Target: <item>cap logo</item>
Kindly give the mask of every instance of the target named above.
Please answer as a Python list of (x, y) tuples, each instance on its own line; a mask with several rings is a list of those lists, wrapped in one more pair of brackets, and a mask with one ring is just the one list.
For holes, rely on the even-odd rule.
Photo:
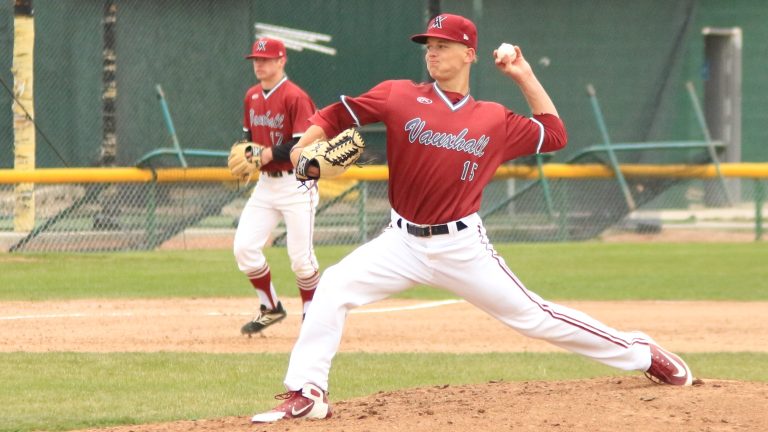
[(258, 43), (257, 47), (257, 51), (266, 51), (267, 40), (259, 40)]
[(442, 24), (443, 20), (447, 17), (442, 16), (438, 16), (434, 18), (431, 28), (435, 28), (442, 29)]
[(463, 34), (463, 39), (465, 40), (469, 40), (469, 38), (467, 34)]

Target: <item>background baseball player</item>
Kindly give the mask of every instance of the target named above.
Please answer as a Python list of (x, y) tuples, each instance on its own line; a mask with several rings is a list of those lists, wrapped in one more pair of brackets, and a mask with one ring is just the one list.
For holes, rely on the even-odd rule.
[[(525, 98), (534, 117), (525, 118), (496, 103), (475, 101), (469, 93), (470, 67), (476, 61), (477, 33), (475, 25), (464, 17), (442, 13), (430, 22), (426, 33), (413, 36), (411, 40), (426, 45), (425, 62), (434, 83), (416, 84), (405, 80), (383, 82), (357, 98), (341, 96), (341, 102), (325, 108), (312, 117), (313, 124), (299, 142), (299, 146), (335, 134), (345, 127), (383, 121), (387, 128), (387, 154), (389, 169), (389, 199), (392, 206), (391, 224), (381, 235), (359, 248), (323, 273), (313, 306), (309, 311), (292, 354), (284, 384), (289, 391), (279, 397), (286, 400), (273, 410), (253, 416), (252, 422), (267, 422), (295, 418), (326, 418), (332, 416), (327, 397), (329, 369), (341, 339), (345, 319), (349, 309), (374, 302), (418, 284), (442, 287), (463, 298), (515, 330), (620, 369), (644, 371), (659, 382), (678, 385), (691, 385), (692, 374), (681, 358), (664, 350), (643, 333), (618, 331), (578, 311), (546, 301), (526, 288), (492, 247), (478, 213), (482, 191), (501, 163), (525, 155), (558, 150), (566, 146), (566, 131), (551, 100), (517, 46), (514, 56), (494, 56), (498, 70), (515, 82)], [(291, 158), (299, 160), (299, 151), (294, 151)]]
[(271, 280), (271, 271), (262, 251), (274, 229), (282, 218), (287, 230), (287, 250), (305, 312), (312, 300), (319, 278), (318, 265), (313, 248), (313, 232), (315, 211), (318, 201), (317, 187), (313, 186), (300, 188), (301, 184), (295, 178), (289, 156), (291, 148), (311, 124), (308, 120), (317, 108), (305, 91), (288, 79), (284, 70), (287, 59), (285, 47), (281, 41), (269, 38), (260, 38), (254, 42), (251, 54), (245, 58), (253, 59), (253, 70), (259, 83), (247, 90), (244, 100), (243, 141), (250, 141), (265, 147), (260, 153), (260, 177), (240, 217), (234, 240), (234, 253), (239, 269), (247, 276), (260, 298), (260, 314), (252, 321), (244, 325), (241, 330), (243, 334), (251, 335), (285, 318), (286, 312), (278, 298)]

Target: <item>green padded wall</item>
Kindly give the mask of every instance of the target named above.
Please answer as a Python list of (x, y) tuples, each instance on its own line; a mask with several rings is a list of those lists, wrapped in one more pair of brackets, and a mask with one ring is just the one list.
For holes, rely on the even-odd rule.
[[(411, 46), (408, 36), (422, 27), (425, 18), (422, 3), (408, 0), (384, 2), (372, 1), (285, 2), (272, 0), (259, 1), (171, 0), (160, 2), (122, 0), (117, 3), (116, 45), (117, 57), (117, 113), (118, 165), (131, 165), (150, 150), (173, 145), (155, 89), (156, 84), (162, 85), (181, 147), (226, 150), (240, 135), (242, 98), (247, 88), (255, 83), (251, 62), (245, 58), (254, 39), (256, 22), (327, 34), (333, 38), (327, 45), (337, 49), (337, 55), (330, 56), (310, 51), (289, 51), (288, 75), (307, 90), (319, 106), (337, 101), (340, 94), (357, 94), (386, 78), (419, 78), (421, 74), (421, 52)], [(52, 0), (38, 0), (36, 4), (39, 33), (36, 60), (38, 113), (47, 135), (54, 137), (71, 165), (86, 166), (97, 161), (101, 142), (101, 97), (102, 1), (63, 2)], [(48, 151), (39, 150), (39, 166), (62, 166)]]
[[(519, 44), (553, 98), (570, 131), (571, 145), (555, 157), (560, 161), (582, 148), (602, 141), (585, 87), (593, 83), (613, 142), (702, 139), (683, 83), (691, 79), (701, 90), (702, 26), (741, 26), (744, 30), (743, 160), (766, 160), (765, 144), (768, 132), (760, 126), (768, 111), (763, 101), (768, 85), (765, 72), (768, 60), (768, 9), (761, 0), (676, 0), (592, 0), (584, 3), (567, 0), (493, 0), (477, 1), (442, 0), (442, 11), (465, 14), (475, 20), (479, 27), (481, 60), (474, 68), (471, 89), (475, 98), (497, 100), (526, 115), (527, 108), (514, 85), (494, 69), (490, 52), (502, 41)], [(163, 87), (182, 148), (226, 149), (240, 129), (241, 96), (254, 79), (250, 63), (243, 59), (253, 39), (257, 22), (331, 35), (335, 57), (311, 51), (289, 51), (288, 74), (314, 97), (319, 107), (335, 101), (340, 94), (356, 95), (385, 78), (424, 79), (423, 51), (407, 37), (424, 29), (429, 1), (401, 0), (383, 2), (371, 0), (350, 1), (206, 0), (167, 0), (160, 2), (121, 0), (118, 4), (116, 32), (118, 165), (131, 165), (146, 152), (172, 144), (155, 91), (155, 84)], [(71, 166), (89, 166), (98, 160), (102, 131), (102, 0), (36, 0), (35, 107), (36, 121)], [(38, 166), (64, 165), (38, 137)], [(622, 162), (665, 162), (667, 154), (624, 154)], [(0, 129), (0, 149), (11, 149), (8, 126)], [(0, 122), (8, 122), (8, 98), (0, 98)], [(380, 150), (381, 134), (371, 133), (373, 148)], [(7, 50), (3, 50), (0, 60), (7, 65)]]
[[(570, 141), (568, 148), (557, 155), (558, 160), (566, 158), (577, 150), (602, 141), (586, 90), (587, 84), (594, 84), (612, 142), (623, 142), (681, 138), (675, 128), (680, 119), (676, 96), (684, 93), (681, 83), (685, 44), (692, 30), (688, 17), (695, 10), (695, 1), (648, 0), (641, 2), (606, 0), (575, 2), (563, 0), (472, 1), (443, 1), (443, 11), (454, 10), (473, 17), (479, 29), (479, 49), (481, 59), (475, 69), (472, 90), (476, 97), (498, 101), (524, 115), (529, 115), (527, 106), (515, 84), (496, 70), (491, 53), (502, 41), (520, 45), (526, 58), (553, 99), (568, 128)], [(639, 155), (622, 155), (624, 162), (638, 162)]]

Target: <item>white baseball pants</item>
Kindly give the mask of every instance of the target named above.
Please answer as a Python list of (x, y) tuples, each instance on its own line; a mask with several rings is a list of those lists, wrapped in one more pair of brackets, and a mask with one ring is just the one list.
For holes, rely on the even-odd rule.
[(283, 177), (275, 178), (262, 174), (241, 214), (234, 239), (234, 255), (239, 268), (246, 275), (267, 265), (263, 250), (271, 234), (282, 218), (285, 222), (287, 234), (286, 243), (292, 270), (298, 278), (306, 278), (312, 276), (319, 269), (313, 246), (314, 217), (319, 198), (316, 187), (304, 188), (292, 174), (284, 174)]
[(455, 222), (449, 223), (449, 233), (430, 237), (416, 237), (406, 232), (407, 221), (402, 220), (399, 228), (397, 222), (400, 216), (392, 212), (392, 223), (381, 235), (355, 250), (337, 264), (325, 270), (292, 352), (284, 384), (288, 390), (300, 390), (305, 383), (313, 383), (328, 391), (328, 378), (332, 360), (339, 346), (347, 313), (351, 309), (380, 300), (418, 284), (423, 284), (446, 289), (488, 313), (510, 327), (529, 337), (545, 340), (560, 347), (620, 369), (646, 371), (650, 366), (651, 360), (648, 336), (638, 332), (627, 333), (611, 328), (581, 312), (546, 301), (525, 287), (496, 252), (488, 239), (480, 217), (476, 213), (461, 219), (467, 228), (459, 231)]

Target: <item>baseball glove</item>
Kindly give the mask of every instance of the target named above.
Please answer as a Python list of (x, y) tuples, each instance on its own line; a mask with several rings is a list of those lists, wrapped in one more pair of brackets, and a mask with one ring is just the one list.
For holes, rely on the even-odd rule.
[(250, 179), (250, 176), (261, 168), (261, 153), (264, 148), (262, 145), (251, 142), (236, 142), (231, 148), (228, 160), (228, 166), (233, 176), (244, 179)]
[[(343, 131), (336, 136), (329, 140), (319, 140), (302, 149), (301, 154), (296, 165), (295, 176), (300, 181), (315, 180), (321, 177), (328, 178), (338, 176), (344, 172), (360, 158), (366, 144), (357, 129), (351, 128)], [(310, 175), (308, 171), (311, 166), (317, 167), (319, 172), (316, 176)]]

